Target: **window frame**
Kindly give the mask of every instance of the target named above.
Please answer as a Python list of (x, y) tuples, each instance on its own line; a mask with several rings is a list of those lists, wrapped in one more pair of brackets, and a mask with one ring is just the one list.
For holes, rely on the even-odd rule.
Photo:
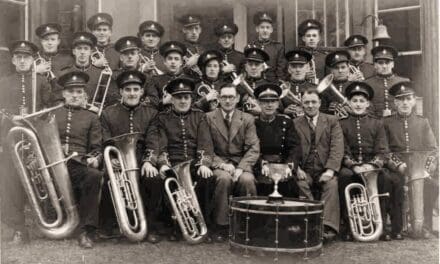
[[(0, 0), (0, 2), (8, 3), (17, 5), (18, 6), (24, 8), (24, 15), (25, 19), (24, 24), (24, 40), (29, 40), (29, 25), (30, 21), (29, 4), (29, 0)], [(2, 46), (0, 46), (0, 51), (9, 51), (8, 47)]]

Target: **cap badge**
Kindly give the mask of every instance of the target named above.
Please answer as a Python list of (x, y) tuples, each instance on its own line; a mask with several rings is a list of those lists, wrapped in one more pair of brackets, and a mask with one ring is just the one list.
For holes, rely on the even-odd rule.
[(226, 29), (229, 27), (226, 25), (224, 25), (223, 28)]
[(155, 25), (153, 23), (150, 27), (151, 29), (155, 29)]
[(172, 44), (171, 43), (170, 48), (175, 48), (174, 44)]
[(98, 22), (99, 21), (102, 19), (99, 15), (97, 18)]
[(294, 56), (294, 58), (299, 58), (299, 56), (297, 52)]
[(72, 80), (75, 81), (77, 80), (77, 76), (75, 75), (73, 75)]
[(307, 27), (311, 27), (312, 25), (309, 21), (307, 24)]
[(387, 54), (387, 52), (384, 48), (382, 51), (383, 54)]
[(187, 18), (191, 21), (193, 18), (194, 17), (190, 16)]
[(81, 40), (84, 40), (84, 36), (82, 34), (80, 37)]
[(180, 83), (179, 86), (180, 89), (184, 89), (184, 84), (182, 83)]
[(401, 88), (402, 92), (403, 91), (405, 90), (405, 86), (402, 85)]
[(355, 90), (360, 90), (360, 88), (361, 87), (357, 86), (356, 85)]
[(252, 52), (253, 55), (257, 55), (257, 52), (255, 51)]
[(23, 41), (20, 46), (23, 47), (25, 47), (25, 43)]
[(134, 78), (132, 74), (130, 74), (129, 77), (129, 79), (133, 79)]
[(50, 29), (50, 27), (48, 25), (46, 28), (46, 31), (49, 31)]
[(356, 38), (353, 39), (354, 42), (358, 42), (358, 39)]
[(262, 17), (265, 18), (267, 18), (268, 17), (266, 13), (264, 13)]
[(335, 59), (339, 59), (339, 55), (335, 55), (334, 57)]

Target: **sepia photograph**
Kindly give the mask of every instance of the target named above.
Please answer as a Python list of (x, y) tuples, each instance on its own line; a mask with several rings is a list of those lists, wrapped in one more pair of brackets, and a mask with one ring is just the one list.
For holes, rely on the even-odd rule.
[(0, 0), (0, 264), (121, 264), (142, 263), (167, 264), (258, 264), (262, 263), (409, 264), (439, 263), (439, 126), (440, 0)]

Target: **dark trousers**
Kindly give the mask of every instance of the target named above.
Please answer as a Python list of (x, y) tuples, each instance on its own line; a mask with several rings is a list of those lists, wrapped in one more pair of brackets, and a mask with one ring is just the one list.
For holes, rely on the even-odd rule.
[(99, 211), (99, 203), (101, 192), (101, 187), (103, 172), (97, 169), (87, 167), (86, 165), (75, 160), (70, 160), (67, 162), (67, 166), (69, 173), (73, 190), (79, 210), (79, 214), (81, 219), (81, 227), (98, 227)]
[[(401, 229), (401, 220), (400, 223), (400, 227), (397, 218), (398, 211), (400, 210), (400, 220), (402, 215), (401, 210), (401, 206), (393, 211), (389, 212), (390, 200), (397, 196), (397, 191), (393, 194), (391, 194), (391, 187), (393, 183), (390, 179), (388, 171), (384, 169), (385, 170), (380, 171), (377, 178), (377, 182), (378, 194), (386, 193), (386, 192), (390, 193), (390, 197), (379, 197), (380, 202), (381, 214), (383, 221), (385, 227), (387, 217), (387, 213), (394, 214), (390, 217), (396, 221), (394, 229), (393, 230)], [(342, 167), (340, 171), (338, 180), (339, 184), (340, 203), (341, 211), (341, 219), (343, 223), (341, 227), (342, 232), (349, 232), (350, 228), (348, 220), (348, 213), (346, 204), (345, 189), (350, 183), (363, 183), (361, 177), (353, 172), (352, 170), (345, 167)]]

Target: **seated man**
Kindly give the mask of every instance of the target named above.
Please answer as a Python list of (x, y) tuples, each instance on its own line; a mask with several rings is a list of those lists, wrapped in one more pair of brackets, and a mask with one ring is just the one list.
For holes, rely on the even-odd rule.
[[(430, 238), (429, 232), (433, 232), (433, 216), (432, 215), (435, 199), (438, 195), (438, 172), (437, 168), (438, 150), (436, 139), (428, 120), (425, 118), (416, 114), (414, 109), (416, 104), (414, 89), (411, 82), (400, 82), (391, 87), (389, 91), (394, 98), (394, 103), (398, 113), (384, 119), (384, 124), (387, 137), (392, 158), (388, 164), (392, 171), (390, 172), (391, 180), (394, 186), (390, 194), (392, 206), (391, 205), (392, 236), (397, 239), (402, 239), (401, 232), (404, 227), (402, 224), (402, 218), (403, 210), (402, 206), (404, 198), (403, 186), (408, 175), (407, 169), (407, 165), (413, 153), (422, 152), (427, 152), (427, 157), (425, 167), (430, 177), (425, 179), (423, 200), (424, 198), (424, 223), (425, 231), (423, 235)], [(392, 162), (393, 160), (398, 162)]]
[(85, 86), (89, 78), (86, 73), (79, 71), (74, 71), (63, 75), (58, 79), (58, 83), (63, 89), (62, 94), (65, 100), (65, 107), (57, 109), (54, 113), (56, 118), (62, 146), (66, 156), (70, 155), (74, 152), (78, 152), (78, 156), (68, 161), (67, 166), (72, 183), (73, 190), (79, 204), (79, 212), (81, 219), (83, 233), (82, 231), (78, 238), (79, 245), (84, 248), (92, 248), (93, 246), (91, 235), (95, 230), (98, 224), (98, 212), (100, 191), (103, 173), (98, 170), (102, 157), (101, 151), (102, 145), (102, 131), (98, 116), (94, 113), (83, 108), (85, 98), (86, 98)]
[(338, 182), (336, 175), (340, 168), (344, 150), (343, 134), (337, 118), (320, 112), (321, 100), (318, 93), (315, 89), (311, 89), (305, 91), (302, 97), (302, 102), (305, 115), (294, 120), (295, 126), (300, 137), (303, 156), (297, 174), (297, 183), (303, 196), (311, 200), (315, 199), (324, 201), (324, 238), (331, 240), (339, 230), (339, 222), (340, 210), (339, 205)]
[[(369, 115), (367, 110), (374, 95), (373, 89), (369, 85), (362, 82), (353, 82), (346, 88), (345, 95), (350, 103), (352, 111), (348, 117), (340, 121), (345, 140), (345, 152), (343, 160), (343, 167), (340, 172), (339, 177), (339, 189), (341, 201), (341, 215), (343, 223), (343, 234), (342, 238), (345, 240), (352, 240), (348, 218), (346, 204), (345, 200), (351, 197), (346, 197), (344, 192), (347, 185), (353, 182), (363, 183), (359, 175), (363, 172), (383, 167), (385, 155), (388, 153), (388, 145), (382, 121)], [(378, 192), (380, 194), (386, 192), (386, 184), (388, 184), (388, 176), (386, 171), (379, 171), (377, 180)], [(380, 199), (380, 207), (382, 212), (383, 223), (386, 223), (386, 212), (387, 204), (386, 199)], [(386, 241), (391, 240), (389, 236), (385, 231), (381, 239)]]
[[(192, 100), (192, 94), (195, 87), (194, 83), (191, 79), (183, 78), (177, 78), (166, 85), (165, 89), (167, 93), (171, 95), (171, 108), (158, 114), (157, 118), (159, 133), (159, 150), (157, 163), (161, 174), (165, 175), (166, 171), (186, 161), (191, 161), (191, 177), (198, 182), (196, 190), (198, 198), (200, 202), (202, 211), (206, 214), (206, 210), (203, 209), (207, 202), (202, 198), (206, 196), (207, 178), (212, 176), (211, 166), (213, 149), (211, 137), (209, 131), (205, 113), (200, 110), (191, 108)], [(177, 240), (176, 234), (173, 231), (169, 237), (170, 242)], [(170, 221), (171, 217), (168, 215), (166, 220)], [(207, 236), (207, 243), (211, 239)]]
[[(106, 142), (113, 137), (128, 133), (141, 133), (141, 137), (137, 143), (136, 151), (137, 165), (142, 166), (141, 173), (141, 181), (147, 195), (144, 200), (147, 214), (147, 221), (149, 226), (147, 240), (152, 243), (159, 243), (159, 238), (156, 234), (156, 221), (157, 223), (162, 198), (164, 182), (159, 176), (157, 169), (155, 168), (158, 148), (158, 131), (154, 121), (157, 114), (156, 110), (141, 101), (144, 91), (143, 87), (145, 80), (145, 75), (138, 71), (125, 71), (118, 76), (117, 81), (121, 97), (121, 102), (108, 107), (104, 111), (101, 117), (102, 128), (103, 132), (103, 141)], [(103, 205), (111, 203), (111, 198), (108, 191), (108, 185), (104, 184), (101, 208), (108, 211), (112, 216), (114, 210), (112, 205), (103, 208)], [(108, 220), (108, 215), (104, 220)], [(113, 164), (117, 167), (119, 164)]]
[(300, 141), (292, 119), (285, 115), (276, 113), (280, 102), (281, 89), (278, 85), (269, 83), (258, 86), (254, 93), (262, 110), (260, 115), (255, 121), (256, 130), (260, 143), (260, 158), (254, 168), (255, 175), (257, 175), (258, 187), (258, 195), (269, 195), (273, 190), (273, 183), (270, 179), (271, 170), (269, 164), (274, 163), (287, 165), (284, 176), (286, 177), (279, 185), (279, 191), (284, 196), (292, 197), (296, 196), (294, 187), (295, 183), (291, 170), (296, 171), (302, 155), (301, 150)]
[(260, 148), (253, 117), (249, 114), (243, 112), (236, 109), (236, 105), (240, 101), (240, 97), (235, 87), (231, 85), (226, 84), (219, 90), (220, 106), (221, 107), (207, 114), (208, 123), (214, 146), (214, 154), (213, 163), (215, 183), (214, 186), (214, 221), (217, 226), (217, 236), (214, 238), (218, 241), (224, 241), (228, 223), (228, 215), (229, 211), (228, 202), (229, 197), (233, 192), (233, 183), (236, 182), (235, 191), (235, 195), (242, 196), (250, 195), (254, 197), (257, 193), (253, 171), (253, 167), (258, 160)]

